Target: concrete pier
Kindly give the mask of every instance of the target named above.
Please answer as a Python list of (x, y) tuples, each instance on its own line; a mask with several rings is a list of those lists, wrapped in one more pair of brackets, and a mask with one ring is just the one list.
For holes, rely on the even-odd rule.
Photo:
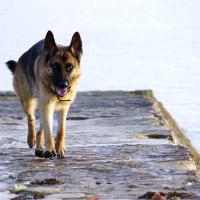
[[(83, 92), (78, 94), (75, 102), (71, 108), (67, 120), (67, 124), (66, 151), (64, 159), (55, 158), (51, 160), (38, 158), (34, 156), (34, 149), (29, 149), (26, 143), (27, 131), (27, 125), (26, 118), (16, 97), (13, 93), (0, 93), (0, 195), (1, 199), (87, 199), (91, 200), (98, 199), (153, 199), (156, 194), (161, 196), (166, 199), (200, 199), (199, 158), (199, 156), (176, 123), (160, 103), (156, 100), (151, 91), (145, 91), (125, 92), (118, 91), (114, 92)], [(57, 123), (55, 122), (54, 130), (56, 130)], [(39, 113), (35, 114), (39, 119)]]

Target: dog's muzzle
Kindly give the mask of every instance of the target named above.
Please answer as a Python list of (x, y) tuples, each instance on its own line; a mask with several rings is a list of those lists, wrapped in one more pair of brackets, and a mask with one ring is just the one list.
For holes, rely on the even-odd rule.
[(64, 80), (60, 81), (55, 84), (53, 84), (54, 86), (53, 85), (54, 89), (53, 87), (56, 96), (61, 97), (65, 96), (70, 90), (71, 86), (70, 88), (69, 83), (67, 80)]

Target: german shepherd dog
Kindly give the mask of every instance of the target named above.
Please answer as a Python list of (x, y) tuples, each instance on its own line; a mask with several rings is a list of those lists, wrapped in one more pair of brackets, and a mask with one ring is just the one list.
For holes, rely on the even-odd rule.
[[(30, 148), (34, 147), (36, 143), (35, 155), (39, 157), (50, 158), (57, 156), (60, 157), (64, 157), (64, 145), (65, 129), (66, 117), (71, 104), (74, 100), (77, 92), (77, 85), (80, 75), (80, 62), (83, 51), (82, 50), (82, 43), (81, 38), (78, 32), (75, 32), (72, 38), (70, 45), (68, 46), (59, 45), (55, 43), (54, 37), (52, 32), (48, 31), (45, 38), (34, 45), (19, 58), (18, 62), (11, 60), (6, 63), (8, 67), (13, 74), (13, 86), (19, 98), (24, 111), (27, 116), (28, 126), (28, 131), (27, 142)], [(58, 112), (58, 127), (56, 139), (54, 140), (52, 133), (53, 119), (54, 111)], [(35, 113), (36, 105), (38, 105), (41, 121), (40, 130), (38, 131), (36, 137), (35, 124)]]

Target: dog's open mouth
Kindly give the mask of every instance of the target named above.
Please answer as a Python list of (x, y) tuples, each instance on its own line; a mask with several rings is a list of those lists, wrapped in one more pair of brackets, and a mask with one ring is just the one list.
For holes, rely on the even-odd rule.
[(67, 93), (67, 89), (56, 89), (56, 95), (62, 97), (66, 95)]
[(71, 87), (67, 87), (69, 88), (61, 89), (55, 88), (55, 92), (57, 96), (62, 97), (63, 97), (69, 92)]

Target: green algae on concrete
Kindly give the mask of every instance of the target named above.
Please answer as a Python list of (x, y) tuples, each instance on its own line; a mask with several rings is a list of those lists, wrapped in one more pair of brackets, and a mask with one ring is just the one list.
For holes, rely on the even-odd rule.
[[(60, 159), (56, 158), (52, 160), (41, 159), (34, 156), (34, 149), (29, 149), (26, 143), (27, 126), (26, 119), (16, 98), (12, 93), (0, 93), (0, 100), (0, 181), (5, 185), (1, 193), (7, 196), (10, 190), (10, 199), (13, 195), (30, 198), (57, 199), (88, 199), (92, 197), (97, 197), (100, 199), (131, 199), (146, 198), (150, 194), (154, 194), (154, 192), (162, 192), (168, 198), (174, 198), (173, 195), (177, 195), (180, 199), (200, 199), (200, 181), (197, 175), (198, 169), (197, 154), (182, 132), (180, 133), (175, 122), (163, 107), (154, 97), (151, 90), (147, 91), (125, 92), (122, 91), (110, 92), (82, 92), (78, 94), (76, 101), (70, 110), (67, 120), (66, 155), (64, 159)], [(12, 189), (19, 184), (21, 189), (17, 191)], [(36, 113), (37, 120), (40, 114)], [(54, 131), (56, 126), (54, 122)]]

